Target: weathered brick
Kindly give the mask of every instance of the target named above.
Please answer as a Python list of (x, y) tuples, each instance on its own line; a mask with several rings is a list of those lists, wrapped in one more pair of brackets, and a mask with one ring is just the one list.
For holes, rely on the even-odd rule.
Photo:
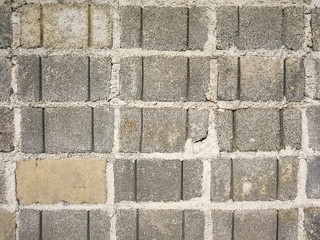
[(43, 68), (42, 77), (42, 96), (44, 101), (84, 101), (88, 99), (88, 58), (84, 57), (78, 57), (68, 55), (70, 56), (51, 56), (42, 58), (42, 64)]
[(40, 240), (40, 211), (28, 209), (24, 209), (26, 210), (21, 210), (19, 216), (20, 221), (19, 228), (19, 233), (20, 239), (29, 240)]
[(238, 37), (238, 7), (234, 6), (220, 6), (222, 7), (217, 7), (216, 13), (217, 23), (217, 30), (216, 34), (217, 38), (217, 43), (216, 48), (219, 49), (228, 49), (233, 46), (237, 44), (236, 42)]
[(107, 58), (91, 57), (90, 60), (90, 100), (92, 101), (103, 100), (108, 99), (110, 95), (111, 75), (111, 70), (112, 72), (111, 65), (111, 59)]
[(222, 111), (218, 111), (216, 115), (216, 122), (217, 126), (216, 128), (218, 140), (218, 146), (219, 144), (220, 151), (231, 151), (233, 147), (233, 116), (233, 112), (229, 110), (224, 110)]
[(107, 5), (92, 5), (90, 6), (91, 16), (91, 35), (89, 40), (90, 42), (90, 46), (94, 47), (95, 48), (111, 48), (112, 46), (112, 19), (111, 10), (109, 6)]
[(106, 161), (97, 159), (60, 159), (58, 160), (37, 160), (19, 161), (17, 165), (17, 172), (16, 176), (17, 180), (17, 197), (21, 204), (29, 204), (36, 203), (47, 204), (58, 203), (62, 201), (73, 203), (104, 203), (106, 200), (106, 177), (105, 175)]
[(136, 169), (136, 163), (130, 160), (125, 160), (119, 159), (115, 161), (114, 166), (114, 173), (115, 191), (114, 189), (115, 195), (115, 200), (116, 202), (125, 201), (135, 201), (136, 179), (135, 173)]
[(213, 239), (226, 240), (228, 240), (232, 239), (233, 217), (233, 211), (213, 210), (211, 214), (212, 216), (213, 237)]
[(183, 192), (182, 196), (183, 200), (189, 200), (193, 198), (200, 197), (201, 197), (202, 193), (202, 183), (203, 177), (202, 179), (203, 169), (203, 165), (201, 161), (202, 160), (185, 160), (182, 162), (183, 166), (183, 187), (182, 192)]
[(278, 211), (278, 238), (276, 239), (285, 240), (298, 240), (298, 218), (299, 216), (298, 209), (283, 209)]
[(239, 59), (236, 57), (231, 57), (226, 56), (222, 57), (219, 57), (217, 62), (218, 64), (218, 77), (217, 81), (218, 81), (217, 89), (218, 93), (218, 97), (220, 100), (224, 100), (228, 101), (235, 100), (238, 98), (238, 89), (239, 71), (238, 66), (239, 68)]
[(241, 109), (235, 111), (235, 144), (238, 150), (243, 151), (275, 151), (280, 149), (280, 115), (278, 109)]
[(140, 57), (130, 57), (126, 58), (122, 58), (120, 61), (120, 98), (127, 100), (136, 100), (141, 99), (142, 85), (142, 58)]
[(142, 144), (141, 151), (146, 153), (151, 152), (179, 152), (183, 150), (186, 139), (186, 110), (182, 109), (159, 108), (147, 108), (143, 110), (143, 131)]
[(14, 117), (13, 110), (5, 107), (0, 107), (0, 152), (9, 152), (13, 150), (14, 148), (13, 140), (14, 138), (14, 126), (13, 121)]
[(143, 94), (143, 100), (156, 101), (185, 101), (187, 97), (187, 79), (188, 75), (187, 70), (187, 58), (183, 57), (171, 57), (153, 56), (151, 57), (145, 57), (143, 61), (144, 71)]
[(320, 150), (320, 107), (316, 106), (312, 106), (307, 108), (306, 112), (308, 120), (308, 127), (309, 143), (309, 147), (315, 150)]
[(158, 161), (152, 160), (139, 160), (137, 166), (137, 201), (162, 201), (166, 202), (171, 201), (179, 201), (181, 198), (181, 162), (178, 160), (164, 160)]
[(241, 240), (253, 239), (258, 240), (272, 240), (276, 239), (277, 225), (277, 210), (243, 210), (241, 211), (235, 211), (234, 216), (234, 239)]
[(40, 58), (37, 56), (32, 55), (30, 56), (19, 56), (18, 59), (17, 93), (19, 100), (24, 101), (39, 101), (40, 99)]
[(226, 158), (218, 158), (211, 161), (211, 201), (221, 202), (224, 201), (228, 201), (231, 197), (231, 161), (233, 160)]
[(189, 9), (189, 16), (188, 14), (189, 20), (189, 29), (188, 44), (188, 48), (191, 50), (203, 50), (205, 44), (208, 38), (208, 30), (209, 20), (205, 8), (204, 8), (193, 7)]
[(29, 153), (40, 153), (44, 151), (43, 140), (43, 109), (41, 108), (36, 108), (26, 107), (21, 109), (21, 148), (22, 152)]
[(316, 9), (312, 9), (311, 18), (311, 26), (312, 34), (313, 50), (315, 51), (319, 51), (320, 49), (320, 9), (318, 8), (314, 8)]
[(240, 74), (240, 99), (246, 101), (267, 101), (271, 100), (276, 101), (281, 101), (283, 97), (283, 60), (279, 58), (273, 58), (251, 57), (244, 57), (240, 59), (240, 67), (241, 65)]
[(116, 231), (116, 235), (118, 240), (136, 240), (137, 238), (137, 224), (136, 220), (137, 220), (137, 210), (133, 210), (129, 209), (131, 210), (118, 210), (117, 215)]
[(189, 109), (188, 114), (188, 124), (189, 122), (188, 131), (188, 138), (191, 138), (193, 142), (201, 141), (205, 139), (207, 137), (209, 124), (209, 112), (206, 110), (199, 110)]
[(181, 51), (186, 50), (187, 46), (187, 8), (176, 8), (158, 7), (160, 8), (152, 7), (144, 7), (143, 10), (143, 23), (142, 30), (143, 28), (142, 38), (143, 42), (142, 43), (143, 48), (149, 49), (160, 50), (172, 50)]
[(315, 208), (308, 208), (304, 209), (304, 225), (306, 237), (306, 239), (311, 240), (315, 240), (320, 239), (320, 208), (313, 207)]
[(187, 96), (189, 101), (206, 101), (206, 94), (208, 91), (208, 87), (210, 79), (210, 59), (205, 57), (197, 58), (190, 58), (189, 61), (189, 74), (188, 85), (188, 92)]
[(305, 38), (304, 27), (304, 8), (302, 7), (293, 6), (291, 7), (285, 7), (283, 10), (283, 44), (289, 49), (297, 50), (298, 49), (302, 47)]
[(182, 239), (182, 212), (177, 210), (139, 210), (139, 237), (142, 239), (162, 239), (171, 240)]
[(277, 197), (277, 160), (272, 158), (267, 158), (263, 159), (233, 159), (233, 199), (236, 201), (266, 201), (275, 200)]
[(113, 147), (114, 125), (114, 110), (110, 108), (106, 107), (98, 107), (93, 109), (93, 128), (94, 151), (97, 152), (111, 152)]
[(0, 102), (9, 102), (10, 98), (11, 91), (11, 74), (10, 63), (8, 59), (4, 57), (0, 57)]
[(11, 19), (12, 11), (10, 6), (0, 6), (0, 48), (6, 48), (11, 46), (12, 40), (12, 23)]
[(25, 48), (31, 48), (40, 47), (41, 45), (41, 36), (40, 38), (41, 32), (41, 9), (40, 5), (37, 5), (30, 4), (22, 6), (20, 14), (20, 38), (21, 46)]
[(79, 5), (52, 4), (48, 5), (43, 5), (43, 41), (44, 47), (49, 48), (51, 47), (56, 48), (83, 48), (87, 47), (88, 43), (88, 9), (87, 5)]
[(110, 238), (110, 218), (108, 214), (108, 212), (100, 210), (93, 210), (89, 212), (90, 220), (90, 239), (99, 240), (109, 240)]
[(120, 19), (121, 27), (121, 47), (124, 48), (137, 48), (141, 47), (141, 32), (140, 34), (141, 26), (141, 13), (142, 9), (140, 7), (136, 6), (126, 6), (121, 8), (121, 15)]
[(238, 48), (243, 49), (259, 49), (263, 48), (268, 49), (279, 49), (282, 45), (282, 9), (280, 6), (272, 7), (244, 6), (246, 7), (240, 7), (239, 12), (240, 17), (239, 28), (239, 41)]
[(87, 107), (62, 107), (58, 108), (46, 108), (44, 113), (45, 135), (45, 151), (49, 153), (76, 152), (84, 152), (91, 151), (92, 146), (92, 116), (92, 112), (91, 108)]
[(302, 101), (304, 97), (305, 87), (305, 80), (304, 67), (303, 60), (298, 58), (287, 58), (285, 61), (285, 70), (286, 68), (285, 77), (285, 86), (286, 84), (285, 92), (285, 96), (288, 101), (296, 101), (294, 102)]
[(15, 238), (15, 225), (16, 227), (15, 220), (15, 213), (12, 213), (2, 209), (0, 209), (0, 239), (7, 240), (14, 240)]
[(278, 174), (278, 199), (281, 200), (293, 200), (296, 198), (297, 192), (297, 176), (299, 164), (299, 162), (297, 157), (283, 157), (279, 159)]
[(53, 240), (56, 239), (70, 239), (87, 240), (87, 211), (69, 210), (63, 210), (61, 211), (43, 211), (42, 216), (42, 235), (43, 239)]
[(5, 167), (4, 163), (0, 162), (0, 203), (5, 203), (7, 202), (7, 198), (6, 194), (7, 194), (6, 182)]
[(120, 115), (121, 116), (120, 123), (120, 151), (123, 152), (139, 152), (141, 135), (141, 109), (135, 108), (121, 108)]
[(320, 198), (320, 157), (318, 156), (314, 156), (316, 157), (309, 157), (307, 160), (307, 170), (308, 168), (306, 187), (306, 193), (308, 198)]
[(301, 122), (301, 115), (300, 110), (299, 110), (295, 108), (287, 108), (283, 110), (283, 143), (285, 147), (289, 146), (293, 148), (300, 149), (301, 145), (301, 137), (302, 133)]
[(205, 224), (204, 219), (204, 213), (200, 211), (196, 210), (185, 210), (184, 212), (183, 210), (184, 226), (184, 240), (193, 240), (195, 239), (199, 240), (203, 240), (204, 238), (204, 228)]

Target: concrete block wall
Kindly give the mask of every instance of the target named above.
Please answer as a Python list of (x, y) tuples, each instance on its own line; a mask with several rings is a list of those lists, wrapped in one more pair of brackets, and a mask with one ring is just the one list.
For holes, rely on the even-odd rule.
[(176, 0), (172, 1), (160, 0), (0, 0), (0, 240), (101, 239), (135, 240), (139, 239), (206, 240), (218, 239), (233, 240), (320, 240), (320, 4), (320, 0)]

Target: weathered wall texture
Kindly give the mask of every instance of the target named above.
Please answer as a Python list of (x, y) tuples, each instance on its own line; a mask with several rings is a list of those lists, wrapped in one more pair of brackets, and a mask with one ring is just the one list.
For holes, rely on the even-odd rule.
[(107, 239), (130, 240), (142, 239), (173, 240), (288, 240), (320, 240), (320, 7), (320, 1), (316, 0), (177, 0), (173, 1), (157, 0), (84, 1), (80, 0), (0, 0), (0, 240), (42, 240), (87, 239), (94, 240)]

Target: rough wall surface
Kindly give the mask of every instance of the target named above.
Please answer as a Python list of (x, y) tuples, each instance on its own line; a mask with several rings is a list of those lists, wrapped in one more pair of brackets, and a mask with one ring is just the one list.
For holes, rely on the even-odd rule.
[(221, 240), (320, 240), (320, 9), (320, 0), (173, 0), (91, 0), (0, 0), (0, 240), (96, 239)]

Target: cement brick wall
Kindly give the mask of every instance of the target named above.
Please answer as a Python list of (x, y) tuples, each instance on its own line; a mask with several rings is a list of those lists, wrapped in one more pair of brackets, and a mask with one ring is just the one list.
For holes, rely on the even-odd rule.
[(172, 0), (0, 0), (0, 240), (98, 239), (220, 240), (320, 240), (320, 0)]

